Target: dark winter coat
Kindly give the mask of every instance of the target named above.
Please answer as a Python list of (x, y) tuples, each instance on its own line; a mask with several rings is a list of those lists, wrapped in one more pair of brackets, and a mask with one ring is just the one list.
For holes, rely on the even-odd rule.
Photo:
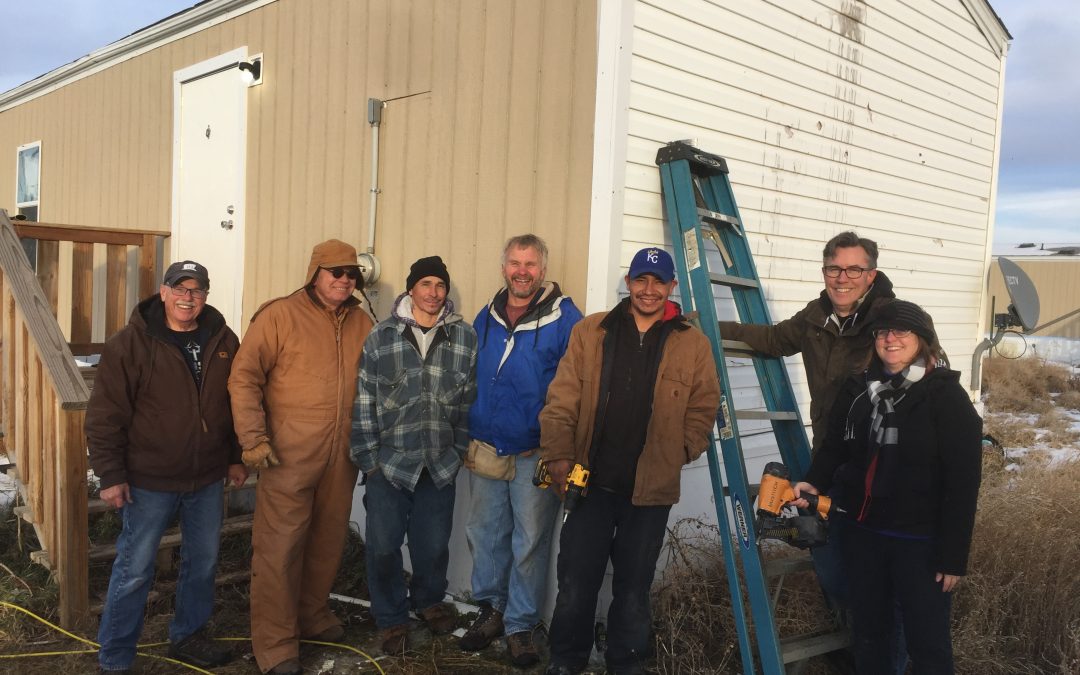
[(197, 386), (183, 354), (167, 337), (164, 306), (158, 295), (140, 302), (132, 313), (128, 324), (105, 343), (87, 410), (85, 426), (91, 465), (103, 489), (125, 482), (142, 489), (173, 492), (193, 491), (225, 478), (229, 464), (240, 464), (241, 454), (234, 431), (227, 382), (239, 341), (218, 311), (207, 304), (198, 319), (208, 336), (202, 360), (201, 386)]
[(805, 480), (823, 492), (832, 490), (848, 517), (855, 518), (864, 513), (860, 524), (877, 530), (933, 538), (938, 558), (937, 571), (955, 575), (965, 575), (981, 475), (981, 447), (982, 423), (959, 380), (959, 372), (937, 367), (909, 388), (905, 396), (895, 404), (899, 442), (879, 457), (872, 485), (866, 486), (867, 471), (874, 457), (869, 438), (872, 407), (863, 374), (848, 379), (837, 398), (829, 418), (825, 440), (814, 459)]
[(773, 356), (790, 356), (801, 352), (811, 398), (810, 413), (815, 453), (824, 440), (829, 411), (846, 378), (865, 369), (874, 342), (867, 329), (877, 311), (889, 300), (895, 297), (892, 284), (884, 272), (878, 271), (874, 283), (857, 309), (850, 325), (843, 330), (829, 318), (834, 311), (826, 290), (792, 317), (772, 325), (758, 325), (733, 322), (719, 322), (722, 338), (745, 342), (756, 351)]

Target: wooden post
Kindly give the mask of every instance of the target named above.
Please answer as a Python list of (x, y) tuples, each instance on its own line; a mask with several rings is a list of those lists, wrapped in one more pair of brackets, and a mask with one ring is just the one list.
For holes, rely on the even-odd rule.
[(110, 244), (107, 248), (106, 283), (105, 331), (103, 341), (125, 326), (127, 315), (127, 246)]
[(59, 241), (38, 240), (37, 277), (41, 285), (46, 298), (52, 308), (54, 316), (56, 316), (58, 303), (58, 295), (59, 281), (58, 277), (59, 259)]
[(73, 243), (72, 304), (72, 319), (70, 343), (86, 344), (92, 342), (93, 282), (93, 243)]
[(72, 627), (88, 615), (88, 598), (87, 483), (87, 455), (84, 432), (85, 410), (69, 410), (57, 409), (57, 444), (59, 465), (56, 500), (58, 505), (56, 524), (59, 532), (71, 534), (58, 537), (57, 548), (52, 560), (57, 576), (60, 604), (59, 609), (61, 626)]
[(157, 258), (156, 248), (157, 236), (145, 234), (139, 247), (138, 301), (150, 296), (156, 289), (158, 272), (156, 262)]

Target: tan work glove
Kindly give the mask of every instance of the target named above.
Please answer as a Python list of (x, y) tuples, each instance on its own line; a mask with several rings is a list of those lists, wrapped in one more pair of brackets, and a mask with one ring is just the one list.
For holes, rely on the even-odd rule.
[(243, 451), (242, 456), (242, 461), (246, 466), (257, 469), (267, 468), (269, 466), (276, 466), (281, 463), (269, 443), (265, 441), (254, 447)]

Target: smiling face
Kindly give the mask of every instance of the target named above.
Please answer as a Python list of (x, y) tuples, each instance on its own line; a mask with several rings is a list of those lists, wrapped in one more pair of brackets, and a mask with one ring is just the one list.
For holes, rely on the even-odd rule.
[(330, 270), (320, 267), (316, 276), (313, 287), (317, 298), (327, 307), (336, 310), (352, 295), (356, 287), (356, 280), (352, 279), (346, 274), (342, 274), (339, 278), (335, 278)]
[(437, 276), (426, 276), (417, 281), (409, 291), (413, 306), (412, 311), (414, 319), (421, 325), (427, 327), (433, 326), (441, 314), (446, 301), (447, 289), (445, 282)]
[(171, 330), (184, 332), (194, 330), (197, 326), (197, 318), (205, 306), (206, 302), (206, 296), (197, 280), (188, 278), (182, 280), (173, 287), (162, 284), (160, 288), (160, 296), (165, 308), (166, 323)]
[[(859, 299), (863, 297), (872, 285), (877, 273), (876, 269), (863, 272), (857, 279), (850, 279), (846, 272), (841, 272), (838, 277), (833, 278), (823, 275), (827, 294), (837, 315), (842, 316), (849, 316), (856, 306)], [(865, 250), (860, 246), (837, 248), (835, 256), (824, 261), (825, 266), (838, 266), (844, 268), (855, 266), (867, 269), (872, 266), (870, 259)]]
[(649, 325), (661, 318), (665, 309), (667, 300), (677, 283), (674, 279), (668, 282), (664, 282), (650, 272), (634, 278), (627, 276), (625, 280), (630, 298), (630, 310), (637, 320), (639, 328)]
[(530, 301), (539, 289), (545, 277), (546, 270), (543, 266), (542, 256), (536, 248), (531, 247), (514, 247), (506, 252), (502, 272), (510, 297), (509, 303), (514, 305), (525, 304)]
[(912, 363), (918, 355), (920, 348), (919, 336), (912, 331), (903, 337), (897, 337), (893, 331), (878, 330), (875, 339), (875, 351), (882, 362), (886, 371), (891, 374), (898, 373)]

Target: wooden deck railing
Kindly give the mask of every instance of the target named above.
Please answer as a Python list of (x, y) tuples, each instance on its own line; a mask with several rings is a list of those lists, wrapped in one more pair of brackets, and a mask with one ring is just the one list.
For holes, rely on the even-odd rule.
[[(94, 346), (97, 313), (105, 311), (106, 337), (124, 324), (128, 304), (127, 245), (138, 246), (138, 296), (147, 295), (155, 277), (159, 234), (94, 230), (85, 228), (21, 223), (13, 225), (5, 211), (0, 211), (0, 365), (3, 438), (6, 454), (15, 465), (19, 491), (25, 503), (24, 518), (32, 523), (43, 550), (31, 557), (52, 570), (59, 587), (60, 623), (71, 627), (88, 612), (87, 453), (83, 428), (89, 390), (72, 355), (69, 340), (89, 348)], [(106, 286), (95, 293), (94, 274), (95, 244), (106, 245)], [(38, 272), (35, 277), (18, 236), (38, 238)], [(71, 263), (60, 256), (60, 243), (73, 242)], [(71, 314), (60, 314), (69, 326), (67, 336), (55, 312), (67, 303)], [(62, 282), (70, 268), (71, 287)], [(104, 297), (104, 308), (92, 300)]]

